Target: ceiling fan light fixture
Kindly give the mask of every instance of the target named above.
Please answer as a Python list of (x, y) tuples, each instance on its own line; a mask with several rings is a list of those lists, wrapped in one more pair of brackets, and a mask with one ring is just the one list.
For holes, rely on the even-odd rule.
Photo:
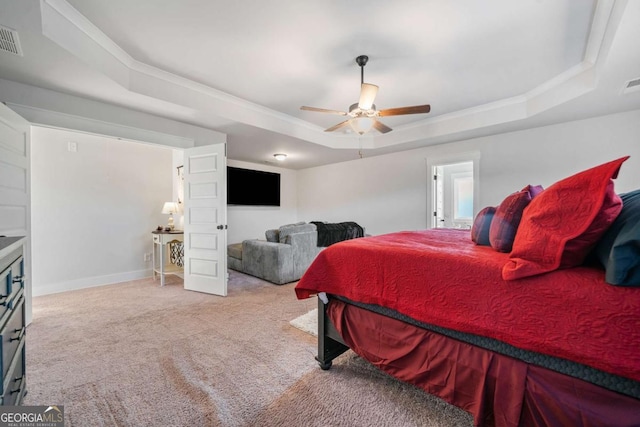
[(357, 117), (350, 120), (350, 124), (354, 131), (359, 134), (362, 135), (368, 132), (372, 129), (375, 119), (368, 117)]
[(378, 90), (378, 86), (364, 82), (364, 67), (367, 63), (369, 58), (365, 55), (361, 55), (356, 58), (356, 63), (360, 68), (361, 80), (361, 88), (359, 101), (349, 107), (348, 112), (306, 106), (302, 106), (301, 110), (320, 112), (325, 113), (336, 114), (349, 117), (347, 119), (324, 130), (326, 132), (345, 131), (350, 126), (354, 131), (360, 135), (367, 133), (373, 128), (384, 135), (393, 129), (376, 119), (380, 117), (397, 116), (411, 114), (422, 114), (430, 112), (430, 104), (412, 106), (377, 110), (374, 101)]
[(286, 160), (287, 156), (286, 154), (281, 153), (277, 153), (272, 156), (278, 161), (282, 161)]

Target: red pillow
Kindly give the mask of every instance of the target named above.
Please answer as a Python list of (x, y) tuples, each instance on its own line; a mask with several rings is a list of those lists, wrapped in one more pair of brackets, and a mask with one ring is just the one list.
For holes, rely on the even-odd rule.
[(511, 251), (515, 236), (524, 210), (532, 200), (534, 196), (542, 192), (542, 187), (529, 185), (520, 191), (509, 195), (497, 208), (493, 219), (490, 226), (489, 239), (491, 246), (496, 250), (502, 252), (509, 252)]
[(615, 219), (622, 207), (620, 199), (613, 191), (612, 178), (616, 178), (621, 165), (629, 156), (621, 158), (584, 171), (559, 181), (548, 188), (532, 201), (525, 211), (517, 234), (509, 260), (502, 269), (502, 275), (505, 280), (512, 280), (544, 273), (581, 264), (589, 250), (597, 241)]
[(471, 232), (471, 237), (472, 241), (479, 245), (490, 245), (489, 237), (490, 227), (493, 218), (496, 211), (496, 207), (485, 207), (477, 214), (472, 227)]
[(615, 220), (621, 211), (623, 206), (621, 198), (615, 193), (613, 181), (610, 179), (605, 191), (605, 198), (602, 207), (589, 227), (584, 233), (566, 243), (559, 268), (569, 268), (582, 264), (589, 253)]

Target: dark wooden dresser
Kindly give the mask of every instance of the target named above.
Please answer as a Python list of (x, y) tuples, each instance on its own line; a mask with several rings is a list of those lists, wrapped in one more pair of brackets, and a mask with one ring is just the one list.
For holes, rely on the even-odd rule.
[(26, 392), (25, 332), (26, 332), (23, 246), (24, 238), (20, 237), (0, 237), (0, 361), (1, 373), (0, 378), (1, 396), (0, 405), (20, 405)]

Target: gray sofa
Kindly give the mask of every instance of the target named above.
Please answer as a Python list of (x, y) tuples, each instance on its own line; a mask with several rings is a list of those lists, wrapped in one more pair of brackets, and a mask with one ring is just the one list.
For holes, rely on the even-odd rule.
[(282, 226), (278, 229), (268, 230), (265, 234), (267, 240), (246, 240), (241, 243), (229, 245), (227, 253), (228, 268), (263, 279), (276, 284), (283, 284), (299, 280), (316, 256), (323, 248), (317, 247), (317, 233), (315, 224), (301, 222)]

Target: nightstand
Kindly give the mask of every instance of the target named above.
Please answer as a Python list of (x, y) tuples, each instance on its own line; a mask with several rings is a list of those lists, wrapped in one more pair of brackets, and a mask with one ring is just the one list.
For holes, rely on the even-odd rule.
[[(166, 274), (176, 274), (180, 275), (183, 273), (182, 260), (182, 256), (174, 263), (167, 263), (168, 254), (166, 249), (175, 243), (182, 243), (184, 239), (184, 234), (182, 230), (174, 230), (172, 231), (152, 231), (153, 241), (153, 249), (152, 253), (153, 263), (153, 278), (156, 279), (156, 275), (160, 275), (160, 285), (164, 286)], [(157, 252), (159, 256), (155, 256)], [(158, 264), (155, 260), (158, 259)]]

